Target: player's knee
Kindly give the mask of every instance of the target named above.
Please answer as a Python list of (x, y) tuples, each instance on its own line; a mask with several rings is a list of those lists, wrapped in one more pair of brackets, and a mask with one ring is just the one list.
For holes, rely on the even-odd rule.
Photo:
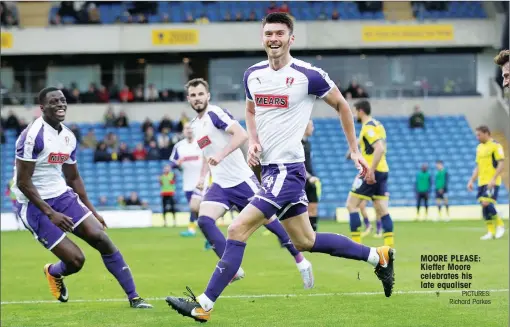
[(482, 207), (487, 207), (491, 204), (488, 202), (483, 201), (485, 202), (481, 202)]
[(239, 221), (234, 221), (234, 222), (230, 224), (227, 230), (228, 239), (236, 240), (238, 241), (245, 242), (247, 239), (249, 235), (248, 236), (247, 226), (243, 225), (244, 224), (236, 223)]
[(75, 253), (67, 263), (66, 261), (66, 267), (67, 265), (68, 269), (75, 273), (81, 270), (84, 265), (85, 261), (85, 255), (80, 251), (76, 253)]
[(206, 217), (202, 216), (198, 218), (197, 223), (200, 229), (203, 230), (213, 220), (208, 217)]
[(350, 212), (354, 212), (358, 209), (356, 205), (351, 201), (347, 200), (346, 205), (347, 210)]
[(111, 254), (117, 251), (113, 243), (106, 233), (103, 231), (99, 231), (94, 237), (94, 248), (95, 248), (102, 254)]
[(312, 234), (308, 236), (304, 236), (298, 240), (292, 240), (293, 243), (297, 250), (301, 252), (308, 251), (312, 249), (315, 242), (315, 233)]

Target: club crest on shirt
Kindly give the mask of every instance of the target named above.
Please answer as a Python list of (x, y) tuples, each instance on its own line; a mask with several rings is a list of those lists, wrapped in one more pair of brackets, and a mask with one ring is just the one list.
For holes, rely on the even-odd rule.
[(69, 142), (70, 140), (68, 136), (66, 136), (65, 139), (66, 145), (69, 145)]
[(294, 82), (294, 78), (292, 77), (287, 77), (286, 80), (286, 84), (287, 88), (290, 88)]

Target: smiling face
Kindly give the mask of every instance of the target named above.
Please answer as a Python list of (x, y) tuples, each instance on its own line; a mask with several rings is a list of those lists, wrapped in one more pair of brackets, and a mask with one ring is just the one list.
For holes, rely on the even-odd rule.
[(269, 59), (277, 59), (281, 58), (290, 53), (290, 47), (294, 41), (294, 37), (291, 33), (290, 29), (286, 24), (282, 23), (268, 23), (264, 25), (263, 30), (262, 42)]
[(61, 90), (56, 91), (52, 91), (47, 93), (44, 101), (41, 105), (41, 110), (45, 118), (50, 122), (56, 123), (63, 122), (65, 119), (67, 108), (67, 102), (65, 97)]

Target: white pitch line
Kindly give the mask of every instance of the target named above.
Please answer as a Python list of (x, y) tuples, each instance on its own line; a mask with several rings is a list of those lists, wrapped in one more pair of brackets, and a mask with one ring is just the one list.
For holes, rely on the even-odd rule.
[[(318, 297), (341, 296), (361, 296), (384, 295), (384, 292), (352, 292), (348, 293), (323, 293), (301, 294), (278, 294), (232, 295), (222, 296), (221, 299), (239, 299), (262, 298), (275, 298), (298, 297)], [(424, 291), (420, 290), (402, 291), (396, 291), (392, 294), (399, 295), (431, 294), (442, 293), (459, 293), (464, 290), (459, 289), (455, 290), (446, 290)], [(18, 304), (41, 304), (60, 303), (59, 301), (41, 300), (31, 300), (29, 301), (6, 301), (0, 302), (1, 305)], [(71, 300), (72, 303), (89, 303), (112, 302), (124, 302), (128, 300), (124, 299), (101, 299), (89, 300), (83, 299)], [(491, 290), (484, 290), (482, 291), (497, 292), (509, 292), (509, 289), (495, 289)], [(145, 298), (146, 300), (151, 301), (155, 300), (159, 301), (165, 300), (165, 297), (159, 297), (155, 298)]]

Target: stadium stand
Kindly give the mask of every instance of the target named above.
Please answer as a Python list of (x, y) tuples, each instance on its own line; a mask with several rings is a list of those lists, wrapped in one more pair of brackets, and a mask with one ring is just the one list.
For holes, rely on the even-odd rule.
[[(325, 20), (383, 20), (387, 18), (381, 3), (369, 1), (351, 2), (319, 1), (275, 2), (247, 1), (215, 2), (196, 1), (168, 2), (164, 1), (150, 4), (143, 2), (126, 2), (98, 2), (90, 9), (83, 9), (78, 10), (64, 6), (56, 5), (51, 8), (48, 20), (52, 25), (86, 23), (98, 23), (97, 17), (99, 17), (99, 22), (104, 24), (125, 23), (172, 23), (197, 22), (202, 23), (224, 21), (251, 21), (260, 20), (269, 11), (287, 11), (297, 20), (302, 21)], [(412, 10), (416, 19), (447, 19), (478, 18), (482, 19), (487, 17), (481, 2), (477, 1), (473, 2), (460, 1), (446, 2), (417, 2), (412, 2)], [(90, 16), (96, 16), (95, 21), (90, 21)]]
[[(399, 206), (414, 205), (415, 200), (414, 183), (415, 174), (420, 165), (426, 162), (432, 168), (437, 159), (443, 160), (451, 175), (449, 196), (451, 205), (462, 205), (473, 204), (474, 194), (467, 191), (465, 186), (471, 174), (474, 162), (474, 151), (477, 141), (464, 116), (429, 116), (427, 120), (427, 129), (408, 129), (408, 117), (384, 117), (380, 118), (387, 131), (389, 147), (388, 160), (390, 167), (394, 167), (390, 175), (389, 190), (392, 204)], [(108, 205), (114, 205), (119, 194), (127, 197), (132, 190), (138, 192), (140, 198), (147, 200), (151, 209), (155, 212), (161, 212), (161, 199), (159, 195), (158, 177), (167, 160), (151, 161), (120, 162), (116, 161), (94, 163), (94, 149), (83, 149), (78, 150), (78, 159), (82, 175), (92, 202), (97, 205), (101, 196), (108, 196)], [(331, 218), (335, 216), (335, 209), (344, 204), (354, 178), (352, 164), (344, 159), (344, 155), (347, 150), (338, 119), (315, 119), (316, 130), (311, 139), (315, 165), (318, 177), (322, 180), (322, 197), (319, 208), (319, 216)], [(118, 135), (119, 141), (132, 145), (143, 142), (140, 122), (130, 122), (129, 128), (105, 128), (103, 123), (91, 124), (78, 124), (83, 136), (90, 128), (94, 128), (97, 139), (100, 140), (111, 131)], [(2, 185), (6, 186), (12, 176), (15, 148), (16, 130), (6, 130), (7, 143), (2, 147)], [(187, 210), (185, 197), (181, 190), (182, 180), (178, 174), (176, 198), (181, 210)], [(500, 192), (500, 202), (508, 204), (508, 190), (503, 186)], [(10, 208), (10, 199), (3, 193), (2, 198), (3, 208)]]

